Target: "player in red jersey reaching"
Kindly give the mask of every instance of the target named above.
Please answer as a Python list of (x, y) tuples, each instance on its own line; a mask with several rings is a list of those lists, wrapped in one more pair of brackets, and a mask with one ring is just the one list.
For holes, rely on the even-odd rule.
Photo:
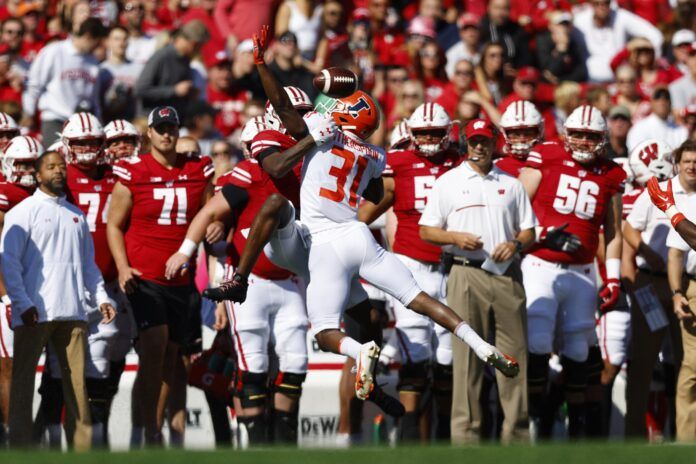
[[(418, 222), (426, 204), (428, 193), (438, 177), (458, 165), (461, 160), (459, 153), (449, 147), (449, 139), (452, 123), (444, 108), (435, 103), (424, 103), (417, 108), (408, 120), (409, 136), (413, 149), (392, 150), (387, 153), (386, 166), (383, 174), (384, 198), (376, 205), (367, 201), (358, 210), (358, 219), (369, 224), (392, 207), (398, 221), (393, 248), (395, 255), (413, 274), (420, 287), (432, 297), (442, 302), (446, 300), (443, 294), (443, 275), (439, 270), (441, 248), (420, 239)], [(449, 436), (452, 378), (452, 360), (451, 333), (427, 317), (410, 310), (395, 299), (393, 305), (402, 364), (399, 373), (400, 400), (407, 410), (400, 422), (400, 439), (406, 441), (418, 441), (422, 396), (429, 387), (429, 379), (432, 378), (432, 391), (435, 398), (438, 415), (436, 435), (438, 439), (447, 440)]]
[(549, 437), (550, 423), (542, 422), (548, 374), (550, 352), (560, 352), (565, 379), (565, 392), (568, 406), (570, 436), (579, 436), (584, 429), (585, 393), (588, 375), (586, 364), (590, 348), (596, 345), (595, 316), (597, 293), (594, 260), (597, 251), (600, 229), (604, 227), (607, 278), (599, 294), (602, 300), (600, 311), (610, 311), (618, 300), (622, 245), (621, 222), (621, 199), (626, 175), (621, 167), (601, 156), (607, 137), (606, 123), (598, 109), (584, 104), (575, 110), (565, 122), (565, 145), (553, 142), (537, 145), (529, 154), (520, 178), (530, 198), (541, 227), (537, 234), (540, 242), (530, 249), (522, 264), (527, 301), (529, 362), (528, 377), (530, 403), (529, 407), (533, 436)]
[(210, 159), (176, 154), (175, 149), (179, 134), (179, 119), (175, 109), (166, 106), (153, 109), (148, 118), (148, 135), (152, 144), (152, 152), (133, 158), (125, 158), (114, 165), (113, 170), (119, 180), (114, 187), (107, 220), (107, 239), (118, 270), (119, 286), (128, 296), (139, 331), (140, 365), (136, 383), (141, 392), (145, 442), (149, 445), (162, 445), (161, 424), (157, 420), (157, 408), (162, 381), (171, 386), (175, 363), (186, 334), (185, 325), (194, 311), (200, 311), (200, 297), (188, 274), (168, 278), (165, 274), (166, 261), (179, 247), (190, 221), (212, 193), (213, 189), (210, 179), (215, 172)]
[[(36, 183), (34, 176), (34, 162), (43, 151), (41, 144), (33, 138), (24, 136), (16, 136), (1, 147), (0, 151), (4, 151), (0, 160), (0, 169), (4, 178), (0, 183), (0, 231), (1, 233), (5, 214), (17, 204), (32, 194)], [(12, 314), (11, 301), (8, 297), (3, 278), (0, 272), (0, 411), (5, 431), (9, 413), (10, 391), (14, 338), (11, 326)], [(5, 113), (0, 113), (0, 129), (8, 117)], [(1, 141), (4, 135), (0, 135)]]

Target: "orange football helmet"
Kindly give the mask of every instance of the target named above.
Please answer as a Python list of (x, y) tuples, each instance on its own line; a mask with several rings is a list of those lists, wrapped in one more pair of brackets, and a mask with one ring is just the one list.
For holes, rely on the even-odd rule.
[(380, 122), (380, 109), (373, 99), (365, 91), (360, 90), (347, 97), (337, 99), (330, 111), (338, 126), (344, 131), (353, 133), (364, 140), (370, 137), (379, 126)]

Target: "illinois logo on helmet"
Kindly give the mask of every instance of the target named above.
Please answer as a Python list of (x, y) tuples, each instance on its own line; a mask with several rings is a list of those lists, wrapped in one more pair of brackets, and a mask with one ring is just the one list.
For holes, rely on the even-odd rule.
[(334, 100), (333, 103), (328, 105), (325, 110), (326, 114), (330, 114), (342, 131), (352, 133), (364, 140), (370, 137), (379, 126), (380, 122), (380, 110), (376, 102), (365, 92), (360, 90), (347, 97)]
[(31, 187), (35, 185), (36, 181), (34, 177), (34, 163), (44, 150), (43, 146), (33, 137), (25, 136), (18, 136), (13, 138), (7, 146), (1, 160), (0, 164), (3, 174), (8, 182), (15, 183), (25, 187)]

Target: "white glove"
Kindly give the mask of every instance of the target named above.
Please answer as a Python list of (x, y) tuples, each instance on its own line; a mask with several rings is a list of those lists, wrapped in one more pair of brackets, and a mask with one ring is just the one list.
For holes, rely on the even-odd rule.
[(314, 140), (316, 145), (320, 146), (332, 140), (333, 140), (334, 136), (338, 129), (336, 122), (331, 118), (325, 119), (310, 131), (310, 134)]

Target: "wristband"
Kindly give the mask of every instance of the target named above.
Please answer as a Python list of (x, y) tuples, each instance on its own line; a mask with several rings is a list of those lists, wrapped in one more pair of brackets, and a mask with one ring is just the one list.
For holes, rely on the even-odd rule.
[(11, 300), (8, 295), (2, 295), (4, 296), (0, 297), (0, 301), (6, 306), (11, 306), (12, 303)]
[(198, 244), (194, 241), (190, 239), (186, 238), (182, 243), (178, 251), (180, 253), (184, 255), (189, 258), (191, 258), (198, 247)]
[(614, 279), (619, 280), (620, 278), (621, 260), (618, 258), (611, 258), (606, 260), (605, 264), (606, 272), (607, 279)]
[(686, 219), (684, 215), (680, 211), (670, 218), (671, 223), (674, 228), (676, 228), (679, 223)]

